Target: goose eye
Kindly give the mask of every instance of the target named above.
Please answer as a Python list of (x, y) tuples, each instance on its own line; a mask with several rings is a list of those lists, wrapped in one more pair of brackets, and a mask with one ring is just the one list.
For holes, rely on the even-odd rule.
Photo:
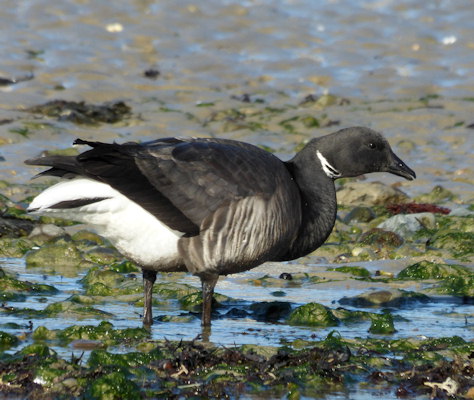
[(377, 147), (375, 143), (370, 142), (368, 145), (369, 148), (372, 149), (376, 149), (376, 147)]

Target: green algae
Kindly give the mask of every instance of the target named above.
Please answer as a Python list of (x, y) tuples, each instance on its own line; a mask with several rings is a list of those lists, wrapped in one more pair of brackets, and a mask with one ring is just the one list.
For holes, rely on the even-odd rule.
[(41, 365), (36, 369), (35, 374), (35, 380), (40, 383), (45, 387), (52, 387), (55, 381), (64, 375), (64, 367), (68, 365), (62, 360), (59, 360), (55, 362), (48, 365)]
[(67, 316), (69, 318), (83, 319), (90, 318), (110, 318), (112, 314), (95, 308), (90, 306), (85, 306), (69, 301), (63, 301), (61, 302), (51, 303), (43, 310), (39, 310), (28, 308), (18, 308), (12, 307), (2, 308), (1, 311), (6, 314), (16, 315), (28, 318), (43, 318)]
[(443, 234), (445, 232), (474, 232), (474, 216), (466, 216), (462, 217), (447, 215), (448, 216), (441, 215), (437, 215), (436, 220), (437, 230), (432, 230), (433, 233)]
[(377, 216), (373, 208), (361, 206), (354, 207), (344, 218), (343, 221), (346, 224), (354, 222), (361, 222), (366, 223), (371, 221)]
[(371, 275), (369, 271), (365, 268), (357, 266), (343, 266), (339, 267), (335, 267), (327, 268), (328, 271), (335, 271), (344, 273), (359, 277), (368, 277)]
[[(198, 311), (201, 309), (202, 303), (202, 293), (196, 292), (188, 294), (178, 299), (181, 308), (185, 310), (194, 311)], [(215, 304), (213, 300), (213, 308)]]
[(41, 216), (38, 218), (38, 222), (42, 224), (53, 224), (60, 227), (65, 227), (77, 225), (79, 223), (74, 221), (66, 219), (52, 217), (50, 216)]
[(373, 314), (371, 318), (371, 325), (368, 332), (375, 334), (392, 334), (396, 332), (394, 324), (393, 317), (390, 313), (385, 313), (381, 314)]
[(466, 256), (474, 256), (474, 232), (459, 232), (455, 231), (455, 232), (440, 233), (430, 240), (429, 246), (436, 249), (442, 249), (447, 250), (456, 257), (460, 258)]
[[(195, 311), (199, 312), (202, 308), (202, 291), (196, 291), (191, 293), (190, 293), (178, 298), (178, 301), (182, 309), (190, 311)], [(230, 300), (230, 298), (221, 294), (215, 293), (213, 297), (213, 307), (218, 307), (220, 303), (225, 302)], [(171, 298), (175, 298), (174, 296)]]
[(96, 326), (88, 325), (74, 325), (62, 330), (50, 330), (43, 326), (36, 328), (32, 335), (33, 339), (38, 340), (58, 340), (64, 343), (69, 343), (75, 340), (98, 340), (107, 345), (111, 345), (123, 343), (134, 343), (149, 338), (150, 332), (143, 328), (137, 328), (115, 329), (110, 322), (103, 321)]
[(87, 250), (82, 254), (84, 259), (93, 263), (103, 265), (108, 265), (114, 263), (118, 263), (123, 261), (123, 256), (116, 250), (112, 248), (109, 248), (96, 246)]
[(163, 315), (156, 317), (156, 320), (160, 322), (169, 323), (188, 323), (193, 321), (197, 318), (195, 316), (187, 314), (181, 314), (179, 315)]
[(117, 287), (126, 280), (125, 276), (115, 271), (108, 269), (103, 269), (99, 267), (94, 267), (89, 269), (87, 273), (80, 281), (84, 286), (86, 288), (92, 285), (97, 283), (101, 283), (108, 287), (113, 288)]
[(437, 204), (452, 200), (456, 197), (452, 192), (439, 185), (434, 187), (430, 193), (425, 194), (418, 196), (416, 196), (413, 200), (419, 203), (426, 203)]
[[(422, 381), (443, 381), (448, 376), (458, 381), (463, 392), (473, 384), (473, 378), (468, 373), (474, 366), (471, 354), (474, 350), (474, 344), (459, 337), (420, 340), (411, 338), (391, 340), (385, 338), (345, 339), (336, 332), (332, 332), (323, 340), (289, 344), (282, 347), (247, 345), (234, 348), (224, 348), (196, 342), (175, 342), (163, 341), (147, 344), (145, 351), (132, 351), (119, 354), (104, 350), (93, 350), (86, 364), (80, 364), (73, 358), (69, 362), (58, 358), (56, 353), (43, 343), (35, 343), (14, 354), (0, 356), (0, 385), (8, 381), (10, 393), (20, 394), (27, 392), (55, 396), (66, 392), (78, 398), (118, 399), (127, 398), (238, 398), (243, 394), (277, 398), (317, 397), (324, 393), (345, 390), (350, 384), (367, 381), (367, 375), (378, 376), (388, 375), (392, 386), (407, 385), (415, 394), (424, 394)], [(110, 334), (115, 331), (109, 323), (104, 322), (99, 325)], [(457, 368), (457, 363), (463, 367)]]
[(87, 305), (91, 305), (97, 303), (97, 301), (95, 297), (84, 295), (79, 294), (75, 294), (65, 300), (68, 301), (73, 302), (78, 304)]
[[(18, 219), (23, 220), (32, 221), (33, 219), (34, 218), (27, 214), (26, 210), (17, 205), (13, 205), (6, 208), (1, 214), (2, 218)], [(29, 234), (29, 230), (25, 230), (20, 227), (19, 228), (19, 232), (15, 233), (17, 235), (24, 236)]]
[(397, 278), (400, 279), (423, 280), (428, 279), (442, 279), (454, 276), (467, 276), (472, 275), (472, 272), (466, 267), (460, 265), (450, 264), (442, 264), (424, 260), (406, 267), (398, 273)]
[(292, 311), (287, 320), (290, 325), (298, 325), (320, 327), (324, 327), (335, 326), (339, 325), (339, 321), (331, 312), (328, 308), (320, 304), (316, 303), (309, 303), (299, 307)]
[(26, 296), (22, 294), (16, 293), (6, 292), (0, 291), (0, 301), (5, 302), (17, 302), (24, 301), (26, 298)]
[(474, 298), (474, 274), (468, 276), (449, 276), (444, 280), (437, 286), (430, 290), (440, 294), (447, 295), (464, 297), (469, 298)]
[(33, 248), (35, 244), (30, 240), (26, 238), (18, 238), (4, 237), (0, 237), (0, 257), (4, 257), (19, 258), (23, 257), (27, 252)]
[(173, 282), (168, 282), (164, 283), (160, 282), (156, 282), (153, 288), (153, 293), (155, 293), (166, 299), (180, 299), (192, 294), (196, 295), (201, 291), (195, 287), (191, 285)]
[(89, 296), (120, 296), (138, 294), (143, 293), (143, 287), (141, 281), (137, 280), (135, 276), (127, 276), (112, 269), (104, 269), (100, 267), (92, 267), (80, 281), (85, 289), (85, 294)]
[(31, 250), (26, 254), (25, 259), (27, 268), (45, 267), (55, 270), (79, 268), (85, 261), (80, 252), (70, 238), (66, 237), (56, 238), (56, 241), (48, 243), (38, 249)]
[(106, 244), (106, 240), (101, 236), (93, 232), (86, 230), (81, 230), (76, 232), (71, 236), (74, 241), (77, 242), (82, 241), (88, 244), (93, 245), (104, 245)]
[(23, 348), (19, 351), (20, 354), (28, 356), (33, 355), (41, 357), (49, 358), (49, 357), (53, 358), (57, 358), (57, 354), (54, 350), (49, 348), (47, 345), (39, 343), (34, 343), (29, 345), (28, 345)]
[(85, 292), (87, 296), (109, 296), (113, 295), (114, 292), (111, 288), (100, 282), (96, 282), (87, 286), (86, 292)]
[(108, 352), (104, 350), (93, 350), (89, 356), (88, 365), (94, 367), (110, 365), (128, 368), (135, 368), (140, 366), (149, 364), (154, 358), (152, 354), (148, 353), (136, 352), (131, 352), (123, 354), (117, 354)]
[(85, 318), (93, 317), (96, 318), (110, 317), (112, 314), (97, 309), (90, 306), (85, 306), (69, 301), (63, 301), (50, 304), (43, 311), (44, 315), (49, 317), (53, 316), (68, 315), (68, 317)]
[(332, 313), (339, 321), (346, 323), (357, 323), (363, 321), (371, 320), (372, 313), (364, 311), (353, 311), (340, 307), (331, 311)]
[(461, 347), (469, 343), (464, 339), (458, 336), (454, 336), (452, 337), (448, 337), (432, 338), (424, 340), (420, 346), (420, 350), (426, 350), (430, 351), (437, 350), (441, 350), (456, 347)]
[(19, 339), (17, 337), (6, 332), (0, 331), (0, 350), (14, 346), (18, 344), (19, 343)]
[(138, 386), (134, 382), (130, 381), (124, 373), (118, 372), (112, 372), (99, 378), (90, 383), (85, 393), (85, 397), (89, 399), (100, 400), (116, 400), (129, 399), (131, 400), (143, 398), (140, 394)]
[(58, 293), (58, 291), (54, 286), (26, 281), (22, 281), (5, 274), (0, 267), (0, 299), (11, 301), (19, 301), (24, 300), (25, 296), (32, 295), (50, 295)]
[(121, 273), (128, 273), (141, 272), (141, 268), (136, 264), (130, 261), (125, 260), (127, 261), (124, 261), (113, 263), (109, 266), (110, 269), (116, 272)]

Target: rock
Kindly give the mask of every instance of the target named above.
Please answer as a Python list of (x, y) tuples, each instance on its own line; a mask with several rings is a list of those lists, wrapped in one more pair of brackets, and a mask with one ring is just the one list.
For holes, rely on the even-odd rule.
[(91, 268), (88, 272), (80, 281), (84, 286), (86, 288), (88, 288), (95, 284), (100, 283), (110, 288), (116, 288), (120, 286), (124, 282), (126, 278), (121, 274), (117, 272), (110, 270), (104, 270), (97, 268)]
[(457, 207), (459, 208), (452, 209), (450, 213), (449, 214), (450, 217), (470, 217), (474, 216), (474, 211), (472, 211), (466, 208), (462, 207)]
[(335, 267), (327, 268), (328, 271), (336, 271), (338, 272), (350, 274), (354, 276), (367, 278), (365, 277), (370, 277), (370, 272), (365, 268), (357, 266), (343, 266), (339, 267)]
[[(183, 296), (178, 298), (178, 301), (182, 309), (190, 311), (200, 312), (202, 309), (202, 292), (196, 289), (196, 291)], [(215, 292), (212, 300), (213, 308), (219, 307), (221, 302), (229, 301), (230, 299), (229, 297), (216, 293)]]
[(430, 290), (440, 294), (447, 295), (462, 297), (463, 304), (474, 304), (474, 275), (469, 276), (450, 276), (440, 283), (440, 285), (431, 289)]
[(397, 276), (398, 279), (424, 280), (427, 279), (442, 279), (454, 276), (469, 276), (473, 274), (470, 269), (464, 266), (453, 264), (452, 265), (446, 264), (442, 264), (424, 260), (411, 265), (403, 269)]
[(57, 359), (57, 354), (54, 350), (49, 348), (47, 345), (39, 343), (35, 343), (27, 346), (20, 350), (19, 353), (31, 356), (31, 355), (35, 355), (40, 357)]
[(414, 200), (420, 203), (432, 203), (436, 204), (452, 200), (455, 198), (455, 195), (450, 191), (439, 185), (436, 185), (430, 193), (421, 195), (414, 198)]
[(97, 234), (86, 230), (80, 230), (72, 235), (72, 239), (76, 242), (83, 242), (84, 244), (91, 245), (97, 245), (102, 246), (106, 244), (104, 238), (103, 238)]
[(0, 332), (0, 347), (2, 350), (9, 347), (15, 346), (19, 341), (17, 337), (8, 333), (1, 331)]
[(26, 253), (35, 245), (33, 242), (26, 238), (18, 238), (0, 237), (0, 257), (7, 257), (18, 258), (22, 257)]
[(389, 313), (385, 313), (381, 314), (373, 314), (372, 318), (372, 322), (368, 332), (375, 334), (392, 334), (396, 332), (393, 321), (393, 316)]
[(42, 241), (47, 241), (52, 238), (58, 237), (66, 234), (64, 229), (53, 224), (42, 224), (35, 226), (29, 235), (29, 239), (39, 239)]
[(343, 185), (337, 192), (337, 199), (339, 204), (350, 205), (383, 205), (393, 203), (404, 203), (410, 198), (404, 193), (398, 189), (392, 187), (379, 182), (363, 183), (365, 182), (350, 182)]
[(59, 318), (62, 316), (66, 316), (73, 319), (75, 318), (79, 319), (88, 318), (98, 318), (107, 319), (113, 316), (113, 314), (95, 308), (90, 306), (85, 306), (69, 301), (60, 301), (62, 302), (51, 303), (41, 312), (44, 316), (49, 317), (54, 317)]
[(240, 308), (233, 307), (228, 311), (225, 314), (225, 316), (232, 319), (241, 318), (245, 318), (249, 316), (249, 314), (247, 311)]
[(34, 226), (34, 222), (29, 220), (25, 219), (10, 217), (0, 217), (0, 237), (7, 237), (16, 238), (27, 235), (33, 230)]
[(93, 380), (87, 388), (85, 397), (93, 399), (142, 399), (137, 386), (133, 381), (129, 380), (123, 372), (113, 372)]
[[(92, 350), (106, 347), (104, 343), (103, 342), (99, 340), (79, 339), (78, 340), (74, 340), (70, 343), (70, 347), (74, 349), (81, 350), (89, 351)], [(62, 382), (65, 383), (66, 381)]]
[(348, 224), (353, 221), (362, 222), (369, 222), (375, 218), (376, 216), (374, 211), (369, 207), (366, 207), (361, 206), (353, 208), (343, 219), (343, 223)]
[(114, 294), (114, 290), (110, 288), (104, 284), (99, 282), (96, 282), (87, 287), (86, 292), (87, 296), (110, 296)]
[(109, 264), (109, 269), (116, 271), (114, 272), (125, 273), (130, 273), (141, 272), (141, 270), (136, 264), (131, 261), (126, 260), (120, 262)]
[(156, 320), (161, 322), (174, 323), (188, 323), (193, 321), (196, 320), (196, 317), (192, 315), (188, 314), (183, 314), (179, 315), (164, 315), (156, 317)]
[(46, 295), (55, 294), (59, 291), (53, 286), (38, 283), (34, 283), (19, 280), (0, 269), (0, 302), (19, 301), (25, 301), (25, 297), (28, 295)]
[(377, 257), (376, 253), (371, 249), (370, 248), (362, 247), (354, 247), (351, 252), (352, 257), (356, 257), (360, 260), (375, 260)]
[(430, 240), (429, 246), (433, 248), (442, 249), (450, 251), (455, 257), (472, 256), (474, 255), (474, 232), (461, 232), (453, 231), (451, 232), (443, 233), (437, 236)]
[(250, 308), (252, 312), (255, 319), (262, 321), (277, 321), (282, 318), (286, 318), (290, 314), (291, 310), (291, 305), (287, 302), (283, 302), (275, 301), (273, 302), (263, 302), (253, 303)]
[(84, 254), (84, 258), (89, 261), (99, 264), (104, 265), (108, 265), (113, 263), (117, 263), (123, 260), (123, 256), (115, 249), (96, 246), (88, 250)]
[(339, 321), (331, 312), (328, 308), (320, 304), (316, 303), (308, 303), (308, 304), (298, 307), (291, 313), (288, 319), (288, 324), (293, 325), (313, 326), (324, 327), (335, 326), (339, 325)]
[(411, 305), (415, 303), (425, 303), (430, 301), (429, 297), (423, 294), (395, 289), (390, 289), (388, 290), (374, 290), (352, 297), (345, 297), (339, 300), (339, 303), (343, 305), (349, 305), (355, 307), (401, 307)]
[(388, 231), (394, 232), (401, 236), (407, 236), (412, 234), (416, 232), (421, 229), (426, 228), (431, 229), (435, 228), (436, 222), (434, 214), (430, 213), (418, 213), (414, 214), (401, 214), (395, 215), (391, 217), (377, 226), (377, 228), (382, 229)]
[(38, 249), (30, 250), (26, 255), (26, 263), (27, 267), (47, 267), (55, 269), (61, 268), (78, 267), (84, 261), (80, 253), (76, 247), (72, 242), (64, 241), (53, 243), (49, 243)]
[(359, 240), (360, 243), (368, 245), (372, 245), (382, 247), (390, 247), (394, 248), (398, 247), (402, 245), (404, 241), (399, 235), (393, 232), (377, 228), (373, 228), (362, 235)]

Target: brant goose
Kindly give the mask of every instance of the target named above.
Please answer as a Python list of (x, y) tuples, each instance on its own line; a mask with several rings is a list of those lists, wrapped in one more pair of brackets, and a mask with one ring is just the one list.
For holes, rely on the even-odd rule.
[(329, 235), (335, 223), (337, 205), (334, 179), (352, 177), (371, 172), (387, 172), (412, 180), (417, 176), (393, 151), (382, 135), (368, 128), (352, 127), (312, 140), (291, 160), (284, 162), (272, 154), (250, 144), (226, 139), (190, 138), (165, 138), (143, 143), (109, 144), (78, 139), (74, 143), (93, 147), (77, 156), (49, 156), (28, 160), (26, 164), (52, 167), (39, 174), (66, 178), (37, 196), (28, 208), (28, 212), (66, 218), (94, 225), (100, 234), (108, 238), (122, 254), (139, 264), (143, 270), (144, 290), (144, 325), (152, 324), (152, 289), (158, 272), (188, 271), (201, 278), (203, 297), (202, 326), (210, 326), (213, 291), (219, 276), (245, 271), (268, 261), (287, 261), (306, 255), (321, 246)]

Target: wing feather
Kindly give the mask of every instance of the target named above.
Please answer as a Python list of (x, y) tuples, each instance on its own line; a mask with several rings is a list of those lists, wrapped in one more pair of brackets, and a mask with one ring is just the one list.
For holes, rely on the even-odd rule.
[(82, 175), (108, 184), (147, 210), (171, 228), (185, 233), (190, 236), (197, 234), (203, 221), (221, 207), (249, 196), (259, 196), (263, 199), (268, 198), (275, 192), (278, 183), (286, 179), (285, 174), (289, 175), (283, 163), (270, 153), (246, 143), (222, 139), (197, 139), (165, 138), (141, 144), (136, 143), (110, 144), (77, 140), (77, 144), (88, 144), (93, 148), (75, 157), (54, 156), (28, 160), (29, 164), (53, 167), (42, 174), (66, 177)]

